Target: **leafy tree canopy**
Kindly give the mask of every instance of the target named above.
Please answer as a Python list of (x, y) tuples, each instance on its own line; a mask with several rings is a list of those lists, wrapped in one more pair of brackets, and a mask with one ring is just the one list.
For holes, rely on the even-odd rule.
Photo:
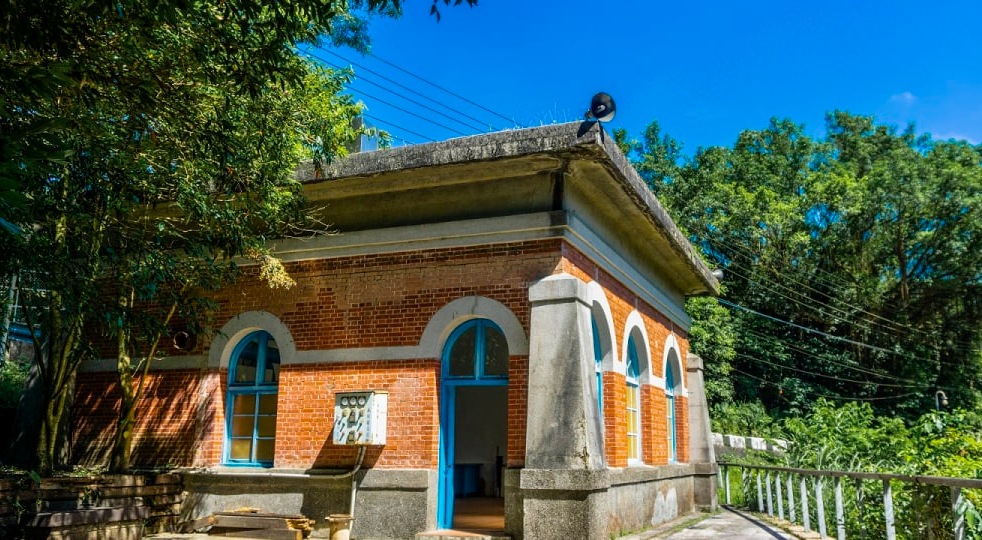
[[(793, 121), (773, 119), (765, 129), (743, 131), (732, 147), (700, 148), (691, 158), (681, 154), (681, 145), (652, 123), (639, 140), (627, 144), (638, 171), (713, 267), (723, 268), (725, 289), (720, 301), (729, 318), (701, 307), (694, 309), (693, 347), (713, 370), (731, 386), (737, 400), (760, 400), (778, 415), (797, 415), (809, 410), (817, 398), (869, 401), (876, 411), (912, 419), (935, 406), (935, 390), (944, 390), (956, 406), (971, 407), (979, 403), (982, 361), (982, 148), (962, 141), (938, 141), (914, 131), (877, 124), (873, 118), (838, 111), (828, 114), (823, 138), (812, 138)], [(715, 334), (732, 337), (732, 344), (706, 338)], [(710, 397), (727, 400), (725, 389)]]
[(62, 0), (41, 3), (13, 0), (0, 18), (0, 226), (0, 245), (10, 253), (4, 273), (20, 272), (29, 289), (22, 297), (31, 308), (24, 311), (35, 334), (44, 395), (43, 425), (34, 467), (46, 474), (56, 465), (63, 413), (71, 406), (67, 390), (80, 361), (105, 353), (105, 343), (115, 343), (124, 398), (120, 435), (128, 438), (126, 410), (140, 394), (124, 395), (133, 384), (134, 365), (129, 358), (151, 358), (167, 328), (179, 321), (199, 320), (202, 293), (234, 278), (236, 256), (256, 258), (272, 285), (289, 285), (281, 265), (265, 251), (265, 240), (275, 235), (315, 233), (323, 229), (317, 217), (307, 213), (292, 171), (301, 159), (328, 160), (344, 153), (344, 144), (363, 132), (351, 126), (361, 107), (341, 93), (350, 74), (317, 68), (296, 53), (301, 45), (326, 43), (366, 48), (369, 17), (399, 15), (400, 0), (221, 0), (120, 1)]

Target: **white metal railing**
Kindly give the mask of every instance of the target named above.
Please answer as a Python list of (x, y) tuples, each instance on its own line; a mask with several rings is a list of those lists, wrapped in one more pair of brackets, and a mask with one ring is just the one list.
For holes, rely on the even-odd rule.
[[(951, 507), (952, 529), (949, 533), (957, 540), (965, 539), (965, 501), (962, 489), (982, 489), (982, 480), (976, 479), (857, 472), (816, 470), (719, 462), (719, 480), (726, 504), (733, 504), (730, 483), (730, 474), (733, 469), (740, 469), (740, 482), (744, 505), (773, 517), (776, 508), (779, 519), (785, 520), (785, 507), (790, 522), (802, 525), (806, 532), (812, 532), (810, 504), (814, 504), (814, 514), (817, 530), (823, 537), (827, 536), (824, 489), (826, 482), (832, 481), (834, 496), (834, 526), (837, 540), (845, 540), (847, 536), (847, 512), (842, 479), (853, 479), (855, 488), (853, 503), (861, 519), (868, 513), (863, 481), (878, 481), (882, 483), (883, 531), (887, 540), (897, 539), (892, 483), (917, 487), (928, 486), (948, 487), (951, 491)], [(861, 522), (858, 531), (848, 531), (866, 538), (868, 530)], [(794, 487), (795, 478), (798, 484), (797, 500)]]

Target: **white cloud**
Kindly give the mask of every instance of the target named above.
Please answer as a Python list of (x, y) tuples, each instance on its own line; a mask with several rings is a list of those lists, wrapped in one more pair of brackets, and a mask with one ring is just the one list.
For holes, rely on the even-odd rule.
[(901, 93), (893, 95), (888, 100), (890, 104), (902, 106), (909, 107), (915, 104), (918, 98), (909, 91), (905, 91)]

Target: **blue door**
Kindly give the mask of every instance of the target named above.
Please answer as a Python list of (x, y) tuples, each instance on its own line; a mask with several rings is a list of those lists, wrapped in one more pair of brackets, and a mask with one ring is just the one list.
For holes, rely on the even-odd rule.
[(438, 511), (438, 527), (442, 529), (452, 528), (454, 515), (455, 483), (457, 452), (456, 429), (457, 423), (457, 390), (465, 387), (490, 386), (507, 386), (509, 361), (507, 343), (504, 335), (497, 325), (486, 319), (473, 319), (458, 326), (451, 334), (443, 353), (441, 382), (439, 478)]

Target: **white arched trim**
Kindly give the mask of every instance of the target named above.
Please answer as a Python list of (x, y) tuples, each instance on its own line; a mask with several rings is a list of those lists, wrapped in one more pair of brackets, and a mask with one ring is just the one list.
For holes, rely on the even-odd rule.
[(613, 371), (618, 361), (616, 338), (612, 312), (604, 290), (600, 284), (596, 282), (587, 283), (586, 299), (589, 306), (591, 315), (597, 324), (600, 335), (601, 347), (603, 354), (601, 365), (602, 371)]
[(421, 356), (431, 358), (441, 358), (446, 341), (455, 328), (465, 321), (480, 318), (491, 320), (502, 330), (507, 340), (509, 355), (528, 356), (528, 339), (520, 321), (508, 307), (498, 301), (482, 296), (469, 296), (453, 300), (444, 306), (432, 317), (424, 330), (418, 347)]
[(685, 372), (681, 360), (681, 349), (675, 334), (670, 334), (665, 343), (664, 348), (662, 364), (662, 371), (663, 377), (661, 377), (659, 387), (665, 390), (665, 382), (667, 379), (667, 370), (670, 369), (670, 365), (674, 364), (675, 383), (677, 396), (687, 397), (688, 391), (685, 385)]
[(628, 357), (628, 346), (629, 338), (633, 336), (639, 363), (639, 384), (651, 384), (652, 379), (651, 360), (651, 351), (647, 333), (643, 318), (637, 310), (633, 310), (628, 316), (625, 325), (625, 330), (621, 346), (621, 361), (618, 365), (618, 372), (626, 374), (626, 361)]
[(297, 358), (295, 340), (287, 327), (277, 316), (265, 311), (247, 311), (239, 314), (231, 318), (219, 331), (212, 341), (209, 349), (208, 362), (209, 367), (228, 369), (232, 352), (239, 341), (247, 335), (255, 331), (262, 330), (268, 332), (274, 339), (279, 349), (281, 365), (294, 363)]

